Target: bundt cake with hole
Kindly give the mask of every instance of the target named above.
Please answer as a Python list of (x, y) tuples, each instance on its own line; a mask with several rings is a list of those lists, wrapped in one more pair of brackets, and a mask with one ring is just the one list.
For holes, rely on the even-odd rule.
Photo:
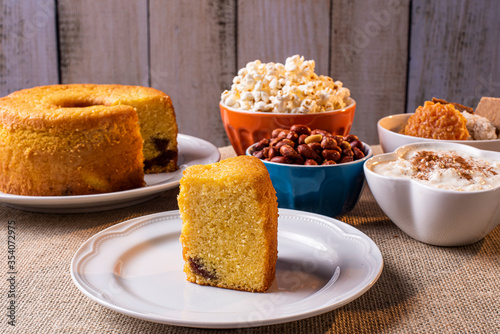
[(278, 211), (276, 194), (265, 166), (258, 158), (247, 156), (240, 156), (233, 158), (229, 158), (213, 164), (192, 166), (186, 169), (180, 182), (180, 192), (178, 196), (178, 203), (183, 224), (180, 239), (183, 251), (184, 269), (188, 281), (199, 284), (252, 292), (265, 292), (271, 285), (274, 279), (277, 256), (277, 229)]
[(144, 172), (153, 173), (176, 170), (177, 160), (177, 126), (171, 100), (166, 94), (151, 88), (135, 86), (82, 84), (42, 86), (18, 91), (0, 99), (0, 191), (12, 194), (42, 196), (79, 195), (112, 192), (144, 186)]

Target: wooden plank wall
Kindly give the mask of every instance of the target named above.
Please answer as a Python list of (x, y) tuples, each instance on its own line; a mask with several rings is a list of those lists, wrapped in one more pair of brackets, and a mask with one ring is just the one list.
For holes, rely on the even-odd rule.
[(89, 0), (80, 1), (68, 0), (58, 0), (58, 19), (60, 66), (61, 83), (110, 83), (140, 85), (149, 85), (148, 57), (148, 15), (147, 0), (124, 1), (118, 0), (95, 1)]
[(409, 1), (385, 1), (355, 2), (347, 1), (334, 1), (333, 23), (331, 38), (332, 51), (331, 62), (331, 75), (335, 78), (339, 78), (351, 91), (351, 95), (357, 100), (356, 114), (351, 132), (357, 135), (369, 143), (378, 143), (378, 138), (376, 126), (377, 121), (384, 116), (405, 112), (406, 85), (407, 80)]
[(448, 2), (425, 0), (415, 1), (412, 13), (411, 34), (410, 63), (407, 110), (411, 112), (425, 100), (434, 96), (475, 107), (482, 96), (500, 96), (500, 1), (478, 1), (456, 0)]
[(13, 0), (0, 0), (0, 97), (16, 90), (39, 85), (58, 83), (58, 59), (56, 26), (55, 22), (56, 18), (55, 4), (53, 0), (45, 0), (20, 2)]
[(328, 0), (103, 0), (0, 0), (0, 97), (18, 89), (47, 84), (81, 82), (133, 84), (151, 86), (167, 92), (174, 102), (181, 132), (206, 139), (219, 146), (229, 144), (221, 123), (218, 108), (221, 91), (229, 87), (237, 70), (253, 59), (283, 63), (288, 56), (299, 54), (316, 61), (316, 71), (342, 81), (357, 101), (357, 111), (352, 131), (368, 143), (377, 143), (376, 121), (386, 115), (412, 111), (426, 100), (435, 96), (475, 106), (482, 95), (500, 96), (500, 46), (498, 42), (500, 3), (496, 1), (457, 0), (445, 2), (426, 0), (377, 0), (367, 1)]

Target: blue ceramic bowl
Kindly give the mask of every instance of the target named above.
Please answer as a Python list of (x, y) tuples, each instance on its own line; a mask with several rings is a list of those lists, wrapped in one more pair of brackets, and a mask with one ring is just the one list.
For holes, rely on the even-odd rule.
[[(351, 211), (357, 203), (365, 183), (365, 179), (363, 167), (366, 160), (373, 155), (371, 147), (363, 142), (365, 158), (344, 164), (308, 166), (276, 163), (262, 160), (267, 168), (274, 187), (277, 193), (279, 207), (312, 212), (332, 217)], [(252, 155), (255, 144), (246, 149), (246, 155)]]

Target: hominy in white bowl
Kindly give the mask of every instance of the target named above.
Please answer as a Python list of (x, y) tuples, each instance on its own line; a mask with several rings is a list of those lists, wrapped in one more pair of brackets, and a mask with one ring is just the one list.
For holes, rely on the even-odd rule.
[(500, 153), (496, 152), (481, 150), (465, 145), (435, 141), (430, 143), (419, 143), (406, 145), (398, 148), (395, 152), (378, 155), (367, 160), (364, 166), (365, 176), (371, 191), (379, 205), (385, 213), (400, 229), (411, 237), (425, 243), (441, 246), (457, 246), (470, 244), (481, 240), (500, 223)]

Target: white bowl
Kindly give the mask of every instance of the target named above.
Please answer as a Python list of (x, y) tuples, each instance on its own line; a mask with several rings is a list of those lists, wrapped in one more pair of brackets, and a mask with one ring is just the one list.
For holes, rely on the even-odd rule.
[(411, 237), (425, 243), (441, 246), (455, 246), (471, 244), (482, 239), (500, 223), (500, 187), (479, 191), (463, 191), (445, 190), (429, 186), (412, 179), (385, 176), (372, 171), (373, 165), (385, 161), (394, 160), (409, 149), (441, 150), (462, 152), (471, 156), (489, 160), (500, 161), (500, 153), (496, 152), (480, 150), (465, 145), (433, 142), (427, 143), (410, 144), (399, 148), (395, 152), (375, 156), (367, 160), (364, 166), (365, 176), (370, 189), (378, 204), (388, 217), (403, 231)]
[(441, 140), (417, 137), (405, 135), (399, 133), (407, 122), (408, 118), (414, 114), (411, 113), (404, 114), (398, 114), (385, 117), (378, 121), (377, 126), (379, 141), (383, 151), (386, 153), (395, 151), (399, 146), (420, 142), (440, 142), (464, 144), (470, 146), (480, 149), (500, 152), (500, 139), (494, 140)]

